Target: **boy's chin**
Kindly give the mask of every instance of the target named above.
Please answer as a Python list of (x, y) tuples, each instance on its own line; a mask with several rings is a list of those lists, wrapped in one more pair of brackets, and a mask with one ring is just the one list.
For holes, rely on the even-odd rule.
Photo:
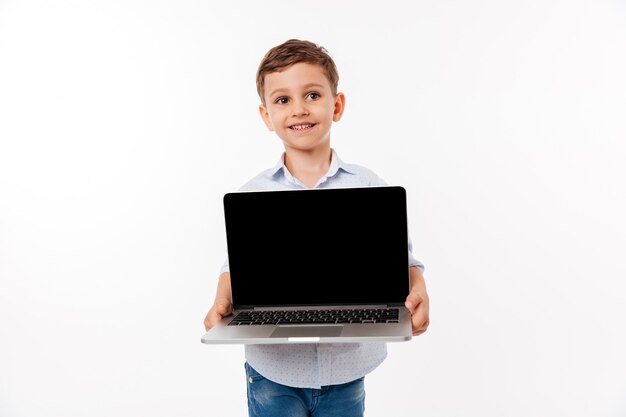
[(290, 150), (301, 151), (305, 151), (324, 150), (330, 148), (330, 144), (329, 140), (324, 141), (320, 142), (307, 141), (303, 140), (302, 141), (292, 140), (283, 140), (283, 144), (286, 151)]

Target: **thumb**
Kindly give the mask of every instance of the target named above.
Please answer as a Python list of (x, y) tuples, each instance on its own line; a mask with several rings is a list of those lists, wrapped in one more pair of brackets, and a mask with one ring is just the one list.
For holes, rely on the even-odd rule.
[(413, 313), (418, 305), (422, 302), (422, 298), (417, 292), (413, 291), (407, 296), (405, 303), (405, 306)]

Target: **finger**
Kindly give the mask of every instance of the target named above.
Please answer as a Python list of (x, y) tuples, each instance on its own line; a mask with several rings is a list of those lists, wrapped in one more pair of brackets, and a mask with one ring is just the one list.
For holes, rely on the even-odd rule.
[(207, 327), (207, 330), (213, 327), (218, 322), (221, 320), (221, 315), (218, 313), (216, 308), (212, 308), (207, 315), (205, 319), (205, 327)]
[(428, 308), (420, 308), (416, 310), (416, 311), (412, 316), (412, 322), (417, 325), (421, 325), (428, 322), (429, 318)]
[(204, 320), (204, 322), (205, 330), (208, 331), (213, 325), (211, 318), (211, 312), (209, 312), (206, 316)]
[(423, 314), (415, 314), (412, 318), (412, 332), (414, 336), (424, 333), (427, 329), (429, 325), (429, 319), (427, 315)]
[(424, 330), (426, 330), (430, 321), (426, 320), (422, 319), (423, 320), (415, 319), (417, 320), (412, 320), (412, 323), (413, 331)]
[(426, 330), (424, 329), (422, 330), (418, 330), (413, 332), (412, 335), (414, 336), (418, 336), (426, 332)]
[(206, 320), (205, 321), (205, 326), (208, 330), (216, 325), (222, 318), (220, 314), (215, 311), (214, 311), (208, 315)]
[(228, 306), (219, 304), (216, 304), (207, 314), (204, 321), (205, 328), (207, 331), (214, 326), (225, 316), (230, 314)]

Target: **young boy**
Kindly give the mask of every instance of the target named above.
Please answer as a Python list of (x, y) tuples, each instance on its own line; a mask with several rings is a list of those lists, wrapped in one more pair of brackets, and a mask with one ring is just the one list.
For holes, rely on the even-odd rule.
[[(358, 165), (344, 163), (330, 145), (331, 125), (341, 119), (345, 104), (345, 95), (337, 91), (338, 75), (334, 62), (324, 48), (308, 41), (292, 39), (269, 50), (261, 62), (257, 72), (257, 88), (260, 99), (259, 112), (268, 129), (276, 133), (283, 143), (285, 151), (276, 165), (253, 178), (241, 187), (240, 191), (387, 185), (384, 181), (370, 170)], [(358, 344), (245, 345), (248, 406), (250, 416), (364, 416), (364, 376), (381, 364), (387, 355), (386, 343), (371, 342)], [(424, 266), (413, 257), (409, 243), (410, 292), (405, 303), (412, 314), (413, 335), (421, 335), (429, 326), (429, 301), (422, 273)], [(215, 300), (204, 321), (207, 330), (232, 311), (229, 268), (227, 260), (221, 270)], [(331, 236), (338, 245), (349, 244), (345, 236)], [(282, 225), (276, 225), (277, 232)]]

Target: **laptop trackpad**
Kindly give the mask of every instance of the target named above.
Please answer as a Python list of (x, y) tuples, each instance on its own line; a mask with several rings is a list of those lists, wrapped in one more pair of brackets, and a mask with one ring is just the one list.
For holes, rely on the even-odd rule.
[(341, 334), (343, 326), (318, 326), (309, 325), (305, 326), (280, 326), (272, 333), (270, 337), (279, 337), (283, 338), (288, 337), (333, 337), (338, 336)]

